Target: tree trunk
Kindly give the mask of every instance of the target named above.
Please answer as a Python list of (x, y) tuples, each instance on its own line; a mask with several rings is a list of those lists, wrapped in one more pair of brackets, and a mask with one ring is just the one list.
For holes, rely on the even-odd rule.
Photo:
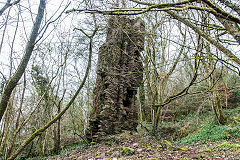
[(2, 94), (2, 96), (0, 102), (0, 123), (1, 121), (7, 107), (11, 94), (13, 90), (16, 86), (18, 82), (22, 76), (25, 71), (25, 70), (30, 59), (34, 48), (36, 39), (39, 33), (38, 33), (40, 28), (41, 22), (43, 18), (44, 12), (46, 5), (46, 0), (40, 0), (39, 8), (38, 9), (38, 13), (36, 17), (36, 19), (31, 32), (29, 40), (26, 45), (24, 56), (23, 56), (19, 65), (16, 72), (14, 74), (9, 80)]
[(124, 16), (113, 16), (109, 18), (108, 25), (106, 42), (101, 46), (99, 54), (98, 62), (96, 86), (94, 92), (95, 94), (93, 106), (93, 110), (87, 134), (88, 139), (96, 139), (100, 140), (102, 136), (120, 133), (124, 130), (136, 130), (138, 117), (137, 111), (136, 100), (137, 89), (139, 86), (143, 78), (143, 68), (139, 53), (144, 49), (144, 35), (145, 27), (144, 23), (140, 18), (132, 19), (127, 18)]

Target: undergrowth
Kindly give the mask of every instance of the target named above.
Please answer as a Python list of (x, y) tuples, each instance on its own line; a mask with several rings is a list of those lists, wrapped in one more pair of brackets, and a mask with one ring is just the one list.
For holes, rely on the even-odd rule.
[[(237, 108), (224, 110), (226, 118), (230, 121), (225, 125), (221, 125), (217, 124), (211, 111), (200, 114), (196, 113), (191, 113), (185, 116), (179, 117), (177, 121), (173, 122), (167, 122), (161, 123), (157, 137), (161, 139), (166, 139), (177, 145), (186, 145), (203, 144), (208, 142), (221, 141), (223, 140), (223, 143), (214, 148), (210, 148), (211, 151), (215, 150), (219, 150), (228, 148), (233, 149), (237, 148), (238, 150), (240, 147), (240, 141), (235, 144), (228, 143), (228, 139), (233, 139), (240, 136), (240, 107)], [(79, 147), (83, 149), (87, 149), (90, 145), (83, 143), (75, 143), (65, 147), (61, 150), (59, 155), (55, 155), (59, 158), (63, 158), (71, 153), (71, 151)], [(152, 123), (142, 122), (143, 129), (138, 130), (143, 133), (149, 133), (145, 131), (152, 131)], [(105, 143), (110, 146), (117, 141), (114, 139), (110, 139)], [(35, 160), (42, 159), (42, 157), (37, 157), (33, 158), (28, 159), (30, 160)], [(122, 134), (119, 137), (120, 139), (128, 137)], [(173, 137), (173, 139), (170, 138)]]
[(212, 116), (201, 125), (199, 124), (198, 130), (192, 133), (189, 133), (186, 137), (180, 138), (177, 141), (177, 143), (185, 145), (190, 144), (194, 144), (196, 143), (201, 144), (211, 141), (226, 140), (237, 137), (240, 135), (240, 125), (239, 121), (240, 115), (240, 107), (237, 107), (239, 108), (225, 110), (225, 113), (229, 120), (229, 122), (225, 125), (220, 125), (216, 123), (216, 121), (213, 116)]
[(198, 143), (200, 144), (205, 143), (208, 141), (226, 140), (232, 138), (236, 137), (240, 135), (240, 126), (238, 125), (221, 125), (215, 124), (212, 122), (207, 122), (207, 123), (203, 125), (201, 129), (195, 133), (192, 133), (185, 137), (179, 140), (180, 144), (189, 144)]

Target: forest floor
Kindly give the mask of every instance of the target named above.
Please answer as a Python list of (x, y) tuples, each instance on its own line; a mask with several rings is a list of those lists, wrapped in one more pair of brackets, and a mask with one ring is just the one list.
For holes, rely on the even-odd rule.
[(184, 160), (197, 159), (240, 159), (240, 137), (228, 140), (223, 140), (212, 142), (207, 142), (202, 144), (198, 143), (193, 144), (189, 145), (181, 145), (177, 143), (172, 143), (169, 141), (145, 134), (134, 133), (128, 132), (124, 132), (124, 133), (106, 138), (103, 142), (99, 143), (91, 143), (91, 145), (80, 145), (69, 151), (64, 152), (57, 156), (47, 159), (50, 160), (93, 160), (97, 159), (114, 160), (153, 160), (164, 159), (162, 160), (180, 159)]

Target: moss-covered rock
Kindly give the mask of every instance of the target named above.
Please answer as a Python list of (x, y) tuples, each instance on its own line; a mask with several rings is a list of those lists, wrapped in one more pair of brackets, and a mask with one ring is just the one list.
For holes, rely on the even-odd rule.
[(134, 149), (133, 149), (129, 147), (122, 147), (121, 152), (122, 155), (130, 155), (134, 154)]

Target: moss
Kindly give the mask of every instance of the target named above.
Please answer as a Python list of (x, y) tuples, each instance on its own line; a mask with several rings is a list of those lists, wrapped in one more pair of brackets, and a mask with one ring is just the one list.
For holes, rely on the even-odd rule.
[(166, 140), (164, 140), (162, 144), (166, 145), (167, 146), (172, 146), (172, 143)]
[(205, 149), (200, 152), (211, 152), (224, 150), (225, 151), (226, 149), (231, 152), (231, 150), (237, 151), (235, 150), (240, 150), (240, 145), (236, 143), (237, 144), (231, 144), (226, 141), (225, 141), (220, 144), (216, 146)]
[(93, 146), (94, 146), (98, 143), (94, 142), (89, 143)]
[(180, 160), (191, 160), (189, 158), (185, 157), (184, 158), (180, 158)]
[(122, 147), (121, 151), (122, 155), (132, 155), (134, 153), (134, 149), (133, 149), (129, 147)]
[(185, 151), (189, 150), (185, 147), (179, 147), (175, 149), (177, 149), (177, 150), (181, 151)]
[(213, 148), (219, 149), (223, 149), (225, 148), (229, 149), (233, 148), (240, 149), (240, 145), (238, 144), (231, 144), (226, 141), (224, 141), (224, 142), (220, 144)]

